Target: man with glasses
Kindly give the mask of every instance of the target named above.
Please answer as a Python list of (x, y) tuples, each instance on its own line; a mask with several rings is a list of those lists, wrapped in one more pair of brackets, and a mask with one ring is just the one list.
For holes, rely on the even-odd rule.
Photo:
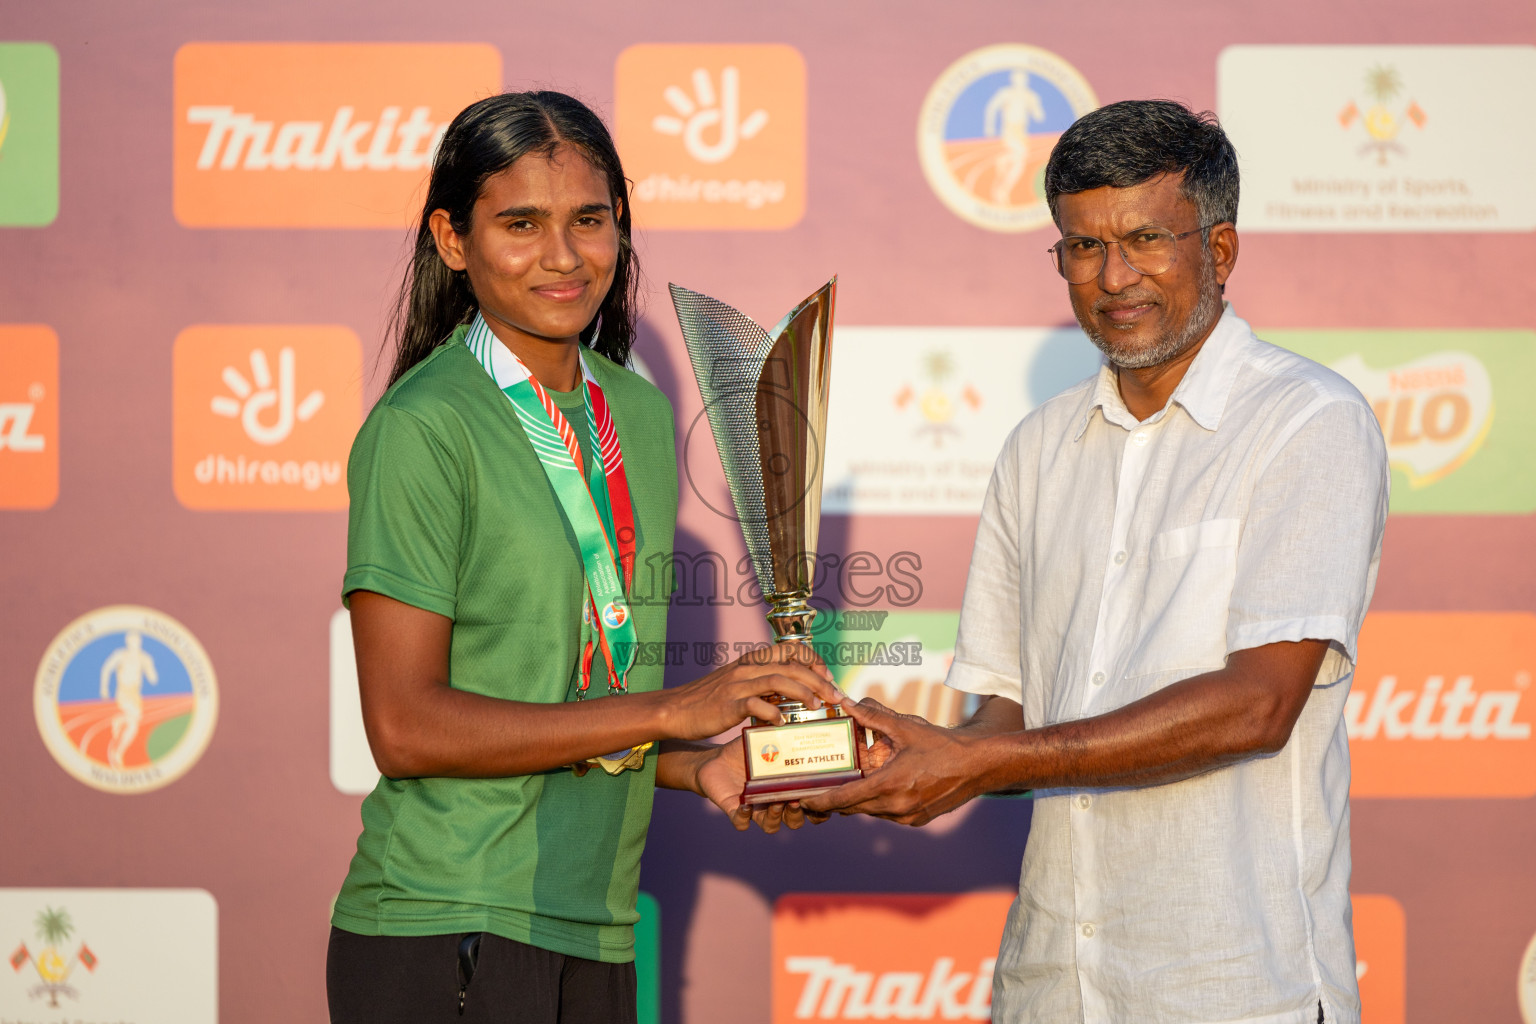
[(980, 521), (948, 685), (982, 697), (969, 723), (950, 731), (864, 701), (849, 712), (880, 735), (881, 768), (860, 781), (803, 802), (808, 811), (861, 812), (919, 825), (980, 794), (1034, 790), (1033, 814), (1019, 885), (995, 967), (993, 1015), (998, 1022), (1359, 1022), (1349, 903), (1348, 746), (1342, 717), (1362, 620), (1374, 585), (1387, 509), (1388, 471), (1383, 440), (1369, 404), (1339, 375), (1258, 339), (1221, 299), (1238, 257), (1236, 154), (1214, 118), (1166, 101), (1116, 103), (1081, 117), (1058, 141), (1045, 172), (1046, 195), (1063, 237), (1049, 251), (1081, 326), (1107, 358), (1099, 373), (1035, 409), (1010, 436), (997, 462)]

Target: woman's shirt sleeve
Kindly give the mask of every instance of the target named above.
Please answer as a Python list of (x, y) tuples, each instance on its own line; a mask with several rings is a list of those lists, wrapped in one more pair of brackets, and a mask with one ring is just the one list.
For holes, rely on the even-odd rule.
[(344, 603), (354, 590), (368, 590), (453, 619), (455, 615), (459, 556), (464, 516), (462, 468), (449, 447), (421, 420), (409, 412), (381, 403), (370, 415), (354, 442), (348, 464), (349, 499), (348, 564), (343, 587)]

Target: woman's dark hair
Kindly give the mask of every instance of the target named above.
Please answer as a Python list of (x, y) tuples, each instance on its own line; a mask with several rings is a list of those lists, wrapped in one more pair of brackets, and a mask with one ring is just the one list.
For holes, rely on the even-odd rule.
[(1120, 188), (1136, 186), (1163, 174), (1182, 174), (1180, 193), (1194, 203), (1201, 225), (1236, 221), (1239, 193), (1239, 174), (1236, 152), (1212, 112), (1195, 113), (1183, 104), (1167, 100), (1119, 101), (1088, 113), (1071, 125), (1060, 137), (1049, 158), (1044, 177), (1046, 198), (1053, 217), (1057, 219), (1058, 196), (1106, 186)]
[(582, 336), (583, 344), (621, 365), (627, 363), (633, 339), (639, 274), (631, 240), (631, 219), (624, 174), (611, 135), (596, 114), (578, 100), (556, 91), (499, 94), (471, 104), (453, 119), (437, 148), (412, 255), (389, 326), (389, 333), (396, 341), (396, 356), (388, 383), (392, 384), (448, 337), (455, 327), (470, 321), (478, 308), (466, 272), (450, 270), (440, 259), (429, 223), (433, 210), (447, 210), (453, 230), (462, 236), (470, 233), (473, 208), (486, 181), (529, 153), (549, 156), (562, 145), (576, 149), (605, 177), (615, 209), (619, 248), (613, 281), (596, 318)]

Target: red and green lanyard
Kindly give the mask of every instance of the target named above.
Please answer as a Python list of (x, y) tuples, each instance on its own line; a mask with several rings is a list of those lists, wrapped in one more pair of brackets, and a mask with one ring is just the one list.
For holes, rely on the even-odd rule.
[[(632, 585), (636, 544), (632, 505), (619, 442), (605, 395), (581, 358), (584, 405), (597, 472), (589, 476), (573, 429), (542, 385), (507, 347), (498, 342), (481, 316), (477, 315), (466, 336), (466, 344), (509, 400), (536, 453), (565, 516), (578, 540), (586, 585), (583, 619), (595, 633), (608, 665), (609, 695), (626, 693), (627, 675), (636, 660), (637, 642), (633, 616), (626, 597)], [(590, 686), (595, 650), (589, 633), (583, 649), (578, 700), (585, 697)]]

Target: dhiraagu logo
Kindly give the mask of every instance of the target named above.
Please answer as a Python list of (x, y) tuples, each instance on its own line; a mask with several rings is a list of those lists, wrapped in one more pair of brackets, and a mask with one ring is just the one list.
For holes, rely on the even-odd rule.
[(622, 51), (615, 66), (615, 136), (634, 180), (633, 201), (636, 223), (646, 228), (689, 229), (783, 229), (798, 223), (805, 207), (806, 71), (801, 53), (786, 44), (640, 44)]
[(360, 420), (361, 345), (353, 331), (338, 325), (197, 325), (183, 330), (175, 342), (173, 454), (175, 491), (183, 506), (199, 509), (332, 509), (346, 507), (345, 461)]
[(1259, 331), (1261, 338), (1328, 365), (1358, 387), (1374, 410), (1386, 441), (1392, 470), (1391, 513), (1528, 513), (1536, 511), (1536, 475), (1529, 471), (1536, 458), (1536, 410), (1513, 389), (1536, 369), (1536, 332), (1480, 330), (1383, 330), (1375, 331)]
[(59, 56), (50, 44), (34, 42), (0, 43), (0, 226), (47, 226), (57, 217), (59, 199)]

